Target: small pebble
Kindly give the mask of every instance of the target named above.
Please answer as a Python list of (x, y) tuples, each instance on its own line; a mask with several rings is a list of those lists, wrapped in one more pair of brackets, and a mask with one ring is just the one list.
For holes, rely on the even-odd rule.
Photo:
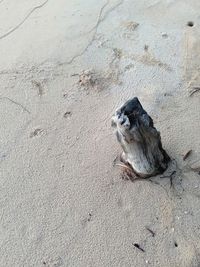
[(169, 37), (168, 36), (167, 33), (162, 33), (162, 37), (165, 38)]

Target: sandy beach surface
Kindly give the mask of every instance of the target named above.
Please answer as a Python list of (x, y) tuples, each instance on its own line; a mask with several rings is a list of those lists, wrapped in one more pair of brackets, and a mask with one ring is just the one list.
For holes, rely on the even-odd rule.
[[(146, 266), (159, 267), (200, 267), (200, 90), (200, 0), (170, 0), (45, 0), (0, 0), (0, 7), (0, 164), (0, 267), (7, 267), (66, 267), (142, 267)], [(111, 118), (116, 109), (127, 100), (135, 96), (138, 97), (144, 108), (152, 117), (156, 127), (161, 133), (163, 146), (173, 160), (165, 174), (166, 178), (154, 177), (149, 180), (127, 181), (122, 179), (120, 168), (112, 164), (121, 151), (111, 128)], [(184, 154), (192, 150), (189, 156), (183, 161)]]

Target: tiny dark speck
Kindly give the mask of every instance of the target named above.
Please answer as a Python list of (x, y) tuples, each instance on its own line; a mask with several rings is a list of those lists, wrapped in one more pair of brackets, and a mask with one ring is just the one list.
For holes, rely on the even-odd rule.
[(192, 27), (194, 26), (194, 22), (193, 21), (189, 21), (187, 24), (187, 26)]
[(88, 213), (89, 216), (87, 220), (89, 221), (87, 222), (91, 221), (92, 214), (90, 213)]

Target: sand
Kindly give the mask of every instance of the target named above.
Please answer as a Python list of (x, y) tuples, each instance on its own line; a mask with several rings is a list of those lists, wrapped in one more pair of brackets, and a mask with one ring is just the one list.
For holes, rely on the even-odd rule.
[[(200, 266), (200, 120), (200, 91), (189, 96), (194, 87), (200, 86), (199, 64), (200, 60), (200, 2), (196, 0), (161, 0), (137, 1), (127, 0), (89, 1), (79, 0), (42, 0), (19, 1), (3, 0), (0, 3), (0, 121), (1, 125), (0, 154), (0, 266), (38, 267), (43, 266), (57, 267), (61, 266), (80, 267), (142, 267), (146, 266), (161, 267), (196, 267)], [(128, 181), (122, 180), (120, 168), (113, 166), (113, 161), (121, 151), (111, 128), (111, 117), (117, 107), (133, 96), (138, 96), (145, 110), (153, 117), (157, 129), (161, 132), (163, 146), (173, 159), (172, 164), (166, 175), (174, 172), (171, 183), (169, 178), (154, 177), (150, 180)], [(190, 149), (192, 152), (184, 162), (183, 157)], [(194, 22), (193, 28), (187, 25), (188, 20)], [(138, 244), (144, 251), (139, 250), (134, 244)], [(154, 232), (154, 237), (147, 227)]]

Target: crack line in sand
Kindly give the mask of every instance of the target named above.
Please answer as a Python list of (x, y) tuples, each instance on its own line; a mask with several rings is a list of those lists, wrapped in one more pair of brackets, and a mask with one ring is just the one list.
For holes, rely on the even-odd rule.
[(106, 7), (110, 2), (109, 0), (107, 0), (107, 1), (101, 8), (99, 13), (97, 22), (95, 26), (90, 30), (86, 33), (90, 33), (95, 30), (95, 32), (96, 32), (99, 25), (103, 18), (101, 17), (103, 12)]
[(96, 25), (87, 33), (94, 31), (94, 33), (91, 39), (87, 45), (83, 50), (82, 52), (72, 57), (69, 61), (61, 63), (58, 65), (70, 64), (77, 58), (82, 56), (92, 44), (94, 42), (97, 31), (99, 26), (102, 21), (104, 21), (109, 14), (118, 7), (123, 4), (124, 0), (122, 0), (116, 5), (111, 8), (105, 13), (104, 17), (101, 18), (101, 16), (104, 10), (109, 3), (110, 1), (108, 0), (103, 6), (100, 11)]
[(61, 65), (64, 64), (70, 64), (77, 58), (81, 56), (86, 52), (89, 47), (93, 42), (95, 38), (95, 36), (97, 32), (98, 27), (100, 23), (103, 19), (102, 17), (101, 19), (101, 16), (104, 10), (109, 3), (109, 0), (102, 6), (102, 7), (100, 11), (96, 25), (89, 31), (89, 33), (93, 31), (94, 29), (94, 33), (92, 37), (92, 38), (88, 44), (80, 54), (74, 56), (74, 58), (73, 56), (71, 60), (65, 63), (61, 63)]
[(5, 99), (13, 103), (14, 104), (15, 104), (20, 107), (25, 111), (30, 114), (31, 112), (25, 107), (21, 104), (13, 100), (8, 97), (0, 97), (0, 99)]
[[(15, 31), (20, 28), (20, 25), (21, 27), (24, 23), (31, 15), (34, 11), (41, 8), (46, 5), (49, 0), (47, 0), (42, 4), (33, 8), (25, 17), (19, 24), (10, 30), (6, 33), (1, 36), (0, 35), (0, 40), (6, 37)], [(3, 0), (0, 2), (1, 3)]]
[(98, 17), (97, 23), (94, 25), (96, 26), (94, 26), (88, 31), (81, 34), (79, 34), (75, 37), (79, 36), (78, 37), (86, 35), (94, 31), (99, 25), (102, 20), (101, 16), (103, 12), (103, 11), (110, 2), (111, 1), (107, 0), (107, 2), (101, 7)]

